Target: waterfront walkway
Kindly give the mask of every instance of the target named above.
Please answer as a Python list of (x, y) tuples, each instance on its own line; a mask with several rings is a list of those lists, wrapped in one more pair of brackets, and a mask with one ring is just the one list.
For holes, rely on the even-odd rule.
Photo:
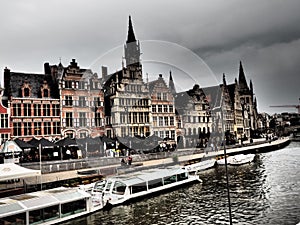
[[(177, 151), (173, 152), (173, 157), (143, 161), (139, 159), (139, 155), (134, 155), (133, 160), (133, 165), (126, 167), (121, 167), (120, 163), (113, 165), (106, 166), (102, 167), (98, 167), (86, 169), (85, 171), (98, 171), (99, 174), (102, 171), (115, 171), (116, 173), (133, 170), (133, 171), (145, 169), (150, 168), (156, 166), (160, 166), (169, 165), (177, 161), (180, 164), (192, 160), (203, 158), (204, 156), (215, 157), (219, 156), (224, 154), (224, 149), (222, 148), (216, 151), (205, 153), (192, 154), (179, 156), (177, 158), (176, 155)], [(258, 152), (275, 150), (286, 146), (289, 142), (289, 138), (280, 138), (282, 139), (275, 140), (271, 142), (266, 142), (265, 139), (260, 139), (254, 140), (254, 144), (241, 147), (233, 147), (226, 149), (227, 155), (232, 155), (242, 153)], [(79, 174), (77, 170), (71, 170), (69, 171), (43, 174), (39, 177), (25, 178), (24, 182), (31, 185), (33, 184), (48, 183), (57, 181), (70, 179), (85, 176)], [(7, 188), (20, 187), (24, 186), (22, 182), (20, 182), (13, 184), (4, 184)], [(2, 183), (1, 189), (5, 188)], [(191, 152), (196, 149), (190, 149)], [(177, 160), (174, 159), (174, 155), (177, 159)], [(248, 144), (245, 141), (244, 144)], [(178, 150), (179, 152), (184, 150)], [(112, 176), (115, 173), (111, 173)]]

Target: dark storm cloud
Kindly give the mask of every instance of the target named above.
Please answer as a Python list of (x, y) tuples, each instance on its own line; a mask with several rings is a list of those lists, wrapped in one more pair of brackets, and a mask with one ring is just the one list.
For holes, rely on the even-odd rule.
[[(257, 0), (248, 1), (234, 0), (225, 1), (221, 0), (200, 1), (196, 0), (184, 1), (177, 0), (153, 1), (139, 1), (135, 0), (121, 1), (105, 1), (91, 0), (87, 1), (53, 0), (48, 2), (35, 0), (19, 1), (1, 1), (0, 14), (0, 70), (7, 66), (14, 71), (35, 72), (43, 72), (43, 62), (58, 63), (60, 56), (64, 65), (68, 64), (75, 57), (81, 67), (89, 67), (99, 58), (119, 46), (121, 56), (116, 55), (110, 68), (112, 72), (121, 67), (122, 50), (127, 34), (127, 24), (128, 14), (132, 15), (134, 28), (137, 38), (142, 41), (149, 40), (158, 40), (175, 43), (191, 50), (203, 59), (215, 74), (215, 78), (221, 80), (224, 71), (229, 82), (233, 82), (238, 72), (239, 60), (243, 61), (247, 78), (252, 79), (258, 100), (260, 111), (268, 111), (275, 110), (268, 107), (273, 102), (277, 104), (296, 103), (299, 97), (299, 50), (300, 28), (298, 24), (300, 20), (300, 1), (294, 0), (281, 1)], [(187, 71), (186, 67), (192, 65), (185, 58), (179, 55), (171, 55), (170, 65), (177, 60), (181, 61), (180, 68), (174, 70), (175, 81), (182, 80), (184, 76), (180, 76), (180, 71)], [(147, 60), (147, 48), (142, 46), (142, 58)], [(169, 72), (168, 68), (159, 67), (165, 75)], [(100, 65), (96, 65), (94, 72), (100, 73)], [(158, 68), (144, 72), (159, 73)], [(193, 67), (187, 73), (193, 73)]]

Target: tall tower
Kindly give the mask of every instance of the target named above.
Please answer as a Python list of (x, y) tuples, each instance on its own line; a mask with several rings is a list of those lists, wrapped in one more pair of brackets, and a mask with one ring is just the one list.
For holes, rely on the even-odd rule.
[(140, 59), (140, 54), (141, 56), (140, 49), (140, 45), (139, 41), (136, 40), (132, 24), (131, 17), (130, 15), (129, 18), (128, 33), (126, 43), (124, 47), (125, 56), (126, 66), (127, 68), (131, 66), (139, 67), (141, 66)]

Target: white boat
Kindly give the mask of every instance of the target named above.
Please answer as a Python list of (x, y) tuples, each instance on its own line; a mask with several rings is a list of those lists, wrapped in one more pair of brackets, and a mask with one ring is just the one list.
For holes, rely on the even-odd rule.
[(98, 204), (94, 204), (90, 194), (78, 188), (66, 188), (62, 187), (58, 188), (35, 192), (3, 198), (0, 199), (0, 224), (8, 225), (11, 224), (25, 224), (23, 225), (35, 224), (50, 225), (59, 223), (73, 219), (94, 212), (103, 208), (102, 202)]
[[(252, 162), (254, 160), (255, 156), (255, 154), (237, 154), (239, 155), (229, 156), (227, 158), (227, 164), (230, 165), (240, 165)], [(220, 165), (225, 165), (225, 158), (224, 158), (217, 160), (217, 164)]]
[(147, 195), (165, 190), (176, 187), (193, 182), (202, 182), (199, 176), (189, 174), (184, 168), (176, 167), (171, 167), (167, 168), (163, 168), (147, 170), (136, 173), (129, 174), (107, 178), (105, 183), (101, 182), (97, 182), (92, 192), (93, 201), (103, 201), (106, 206), (115, 205), (121, 204), (130, 200), (146, 196)]
[(216, 161), (215, 157), (203, 157), (200, 162), (195, 163), (188, 165), (185, 166), (185, 169), (189, 172), (191, 173), (196, 172), (202, 171), (211, 168), (215, 166)]

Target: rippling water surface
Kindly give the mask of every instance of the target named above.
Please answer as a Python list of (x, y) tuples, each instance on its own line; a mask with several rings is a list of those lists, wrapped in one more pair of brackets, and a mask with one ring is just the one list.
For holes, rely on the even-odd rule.
[[(300, 142), (293, 142), (287, 147), (280, 150), (267, 153), (258, 154), (255, 162), (251, 164), (233, 167), (228, 167), (230, 186), (230, 191), (232, 210), (232, 218), (233, 224), (272, 224), (270, 225), (297, 224), (300, 220)], [(229, 224), (225, 169), (223, 167), (207, 170), (200, 175), (204, 184), (192, 184), (174, 191), (126, 205), (116, 207), (107, 212), (101, 211), (79, 219), (70, 221), (64, 224), (92, 225), (107, 224), (141, 224), (145, 225), (152, 224)]]

